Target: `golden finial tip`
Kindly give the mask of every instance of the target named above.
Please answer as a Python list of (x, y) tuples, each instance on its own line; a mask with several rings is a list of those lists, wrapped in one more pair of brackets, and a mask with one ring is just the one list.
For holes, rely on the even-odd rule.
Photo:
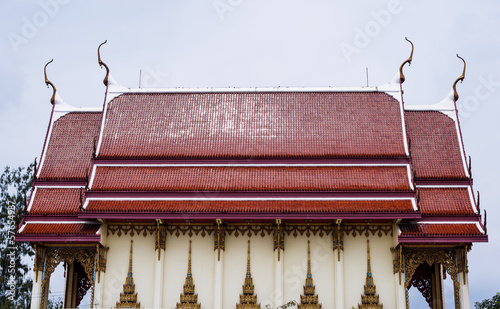
[(406, 37), (405, 36), (405, 40), (409, 42), (410, 43), (412, 48), (411, 47), (411, 52), (409, 58), (401, 64), (399, 71), (400, 75), (400, 81), (401, 85), (405, 80), (405, 77), (403, 73), (403, 68), (406, 63), (408, 63), (408, 65), (412, 65), (411, 64), (414, 48), (414, 46), (412, 42)]
[(457, 58), (461, 59), (463, 62), (463, 70), (462, 75), (458, 78), (457, 79), (453, 84), (454, 100), (457, 101), (459, 97), (459, 96), (456, 90), (456, 83), (457, 85), (458, 81), (463, 82), (464, 78), (465, 78), (466, 64), (465, 60), (457, 54), (456, 53)]

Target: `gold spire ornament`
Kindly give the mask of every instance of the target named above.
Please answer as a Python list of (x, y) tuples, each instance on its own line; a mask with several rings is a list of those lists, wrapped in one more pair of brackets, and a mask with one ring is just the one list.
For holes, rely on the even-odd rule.
[(243, 294), (240, 294), (240, 303), (236, 305), (236, 309), (260, 309), (260, 304), (257, 304), (257, 295), (254, 295), (254, 287), (250, 269), (250, 240), (248, 240), (247, 261), (247, 271), (243, 287)]
[(358, 309), (382, 309), (383, 305), (379, 303), (379, 295), (376, 294), (376, 287), (373, 282), (373, 278), (371, 270), (371, 265), (370, 252), (369, 241), (367, 238), (367, 269), (366, 282), (364, 288), (364, 293), (361, 297), (361, 304), (358, 305)]
[(52, 59), (45, 65), (44, 69), (45, 83), (47, 86), (48, 88), (49, 84), (51, 86), (53, 90), (53, 94), (50, 100), (51, 104), (54, 104), (56, 95), (56, 88), (53, 83), (49, 81), (47, 75), (46, 68), (49, 64), (53, 62), (53, 59)]
[(176, 309), (200, 309), (201, 305), (197, 303), (198, 301), (198, 295), (194, 294), (195, 290), (195, 286), (193, 280), (191, 269), (191, 239), (189, 242), (188, 269), (187, 274), (183, 289), (183, 293), (180, 296), (180, 303), (177, 303)]
[(104, 41), (104, 42), (99, 45), (98, 50), (98, 64), (102, 67), (104, 66), (106, 70), (106, 75), (103, 81), (104, 85), (107, 86), (108, 86), (108, 79), (110, 71), (108, 66), (101, 60), (100, 51), (101, 46), (107, 43), (107, 40)]
[(130, 254), (129, 263), (129, 268), (125, 283), (123, 286), (123, 293), (120, 293), (120, 302), (116, 302), (116, 308), (140, 308), (140, 303), (137, 302), (137, 294), (135, 291), (135, 285), (133, 279), (132, 265), (133, 253), (133, 240), (131, 240)]
[(457, 79), (453, 84), (454, 100), (457, 101), (459, 97), (459, 96), (456, 90), (456, 86), (459, 81), (461, 82), (463, 81), (465, 77), (466, 63), (464, 59), (457, 54), (456, 56), (463, 61), (464, 66), (463, 67), (463, 71), (462, 75), (458, 78)]
[(403, 73), (403, 68), (405, 64), (411, 65), (412, 58), (414, 49), (414, 45), (413, 44), (410, 40), (405, 37), (405, 40), (409, 42), (410, 43), (412, 47), (411, 52), (409, 57), (406, 61), (402, 63), (399, 69), (400, 75), (400, 81), (401, 85), (405, 80), (405, 77)]
[(304, 293), (300, 297), (300, 303), (301, 304), (297, 305), (298, 309), (317, 309), (322, 308), (322, 304), (318, 304), (318, 296), (315, 292), (315, 287), (313, 282), (311, 270), (310, 247), (310, 242), (308, 239), (308, 253), (307, 270), (306, 281), (304, 287)]

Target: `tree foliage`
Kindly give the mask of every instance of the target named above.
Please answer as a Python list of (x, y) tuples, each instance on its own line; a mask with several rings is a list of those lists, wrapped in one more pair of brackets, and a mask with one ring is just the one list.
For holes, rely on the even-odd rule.
[(490, 299), (486, 299), (480, 302), (475, 302), (475, 309), (500, 309), (500, 293), (498, 293), (495, 295)]
[(30, 268), (28, 264), (34, 253), (32, 247), (27, 243), (14, 242), (14, 235), (17, 231), (17, 225), (19, 224), (26, 205), (26, 201), (31, 191), (32, 178), (34, 165), (32, 164), (26, 168), (24, 167), (13, 168), (5, 167), (0, 179), (0, 240), (0, 309), (7, 309), (15, 308), (26, 309), (30, 308), (31, 298), (32, 279), (29, 275)]

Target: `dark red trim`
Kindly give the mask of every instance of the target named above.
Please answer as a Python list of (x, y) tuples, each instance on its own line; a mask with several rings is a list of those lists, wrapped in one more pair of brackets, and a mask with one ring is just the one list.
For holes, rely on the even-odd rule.
[(457, 180), (449, 179), (417, 179), (415, 180), (416, 186), (472, 186), (473, 184), (473, 180), (474, 179), (471, 178), (467, 179), (455, 179)]
[(327, 220), (344, 219), (367, 220), (380, 220), (385, 219), (389, 220), (402, 219), (417, 219), (421, 218), (420, 212), (400, 213), (402, 212), (368, 213), (321, 213), (317, 212), (305, 213), (260, 213), (256, 212), (252, 213), (232, 213), (226, 212), (222, 213), (218, 212), (203, 213), (183, 212), (176, 213), (154, 212), (84, 212), (79, 213), (79, 218), (86, 219), (126, 220), (152, 220), (156, 219), (175, 220), (210, 220), (221, 219), (240, 220), (253, 219), (260, 220), (279, 219), (302, 220)]
[(348, 192), (334, 191), (322, 192), (314, 191), (310, 192), (306, 191), (299, 192), (295, 191), (262, 192), (258, 191), (250, 191), (246, 192), (238, 191), (229, 191), (225, 192), (221, 191), (175, 191), (169, 192), (163, 191), (159, 192), (151, 191), (135, 191), (131, 192), (121, 191), (107, 191), (103, 192), (97, 191), (85, 191), (85, 198), (93, 198), (97, 199), (102, 198), (184, 198), (208, 198), (212, 199), (225, 198), (288, 198), (309, 198), (313, 197), (330, 198), (355, 198), (366, 199), (364, 198), (386, 199), (399, 198), (412, 199), (416, 197), (416, 191), (372, 191)]
[(59, 235), (43, 234), (21, 235), (15, 234), (15, 242), (49, 242), (53, 243), (55, 242), (59, 243), (63, 242), (80, 243), (91, 243), (100, 242), (100, 234), (86, 236), (78, 235)]
[(479, 235), (475, 236), (398, 236), (398, 242), (401, 243), (460, 243), (484, 242), (488, 242), (488, 235)]
[(73, 186), (81, 186), (85, 187), (88, 181), (84, 180), (42, 180), (38, 179), (33, 181), (33, 185), (36, 187), (37, 186), (52, 186), (56, 187)]
[(420, 221), (427, 222), (451, 222), (449, 223), (458, 222), (466, 222), (477, 223), (475, 222), (481, 223), (481, 217), (480, 215), (476, 215), (454, 216), (447, 216), (443, 215), (435, 216), (429, 216), (423, 215)]
[(98, 158), (92, 160), (93, 164), (108, 164), (117, 165), (140, 164), (203, 164), (207, 165), (218, 164), (239, 164), (243, 165), (254, 164), (295, 164), (299, 165), (304, 164), (369, 164), (377, 165), (398, 164), (411, 164), (411, 158), (407, 157), (375, 157), (345, 158), (333, 157), (327, 158), (323, 157), (311, 158), (298, 157), (278, 158), (258, 158), (254, 157), (242, 158), (192, 158)]
[[(48, 221), (46, 222), (54, 221), (58, 221), (65, 222), (72, 221), (70, 222), (89, 221), (80, 218), (76, 215), (33, 215), (27, 214), (23, 216), (23, 221), (24, 223), (32, 221)], [(95, 223), (101, 223), (96, 221)]]

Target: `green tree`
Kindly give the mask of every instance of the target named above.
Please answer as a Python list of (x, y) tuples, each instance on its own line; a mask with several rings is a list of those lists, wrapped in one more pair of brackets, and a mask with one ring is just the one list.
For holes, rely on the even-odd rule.
[(30, 308), (31, 298), (32, 279), (29, 274), (30, 268), (28, 264), (34, 253), (29, 243), (24, 243), (14, 242), (14, 234), (20, 221), (25, 208), (25, 203), (27, 198), (31, 191), (32, 177), (34, 165), (32, 164), (26, 168), (24, 167), (13, 168), (5, 167), (0, 179), (0, 249), (0, 309), (8, 309), (15, 308), (26, 309)]
[(475, 302), (475, 309), (500, 309), (500, 293), (498, 293), (495, 295), (490, 299), (486, 299), (480, 302)]

